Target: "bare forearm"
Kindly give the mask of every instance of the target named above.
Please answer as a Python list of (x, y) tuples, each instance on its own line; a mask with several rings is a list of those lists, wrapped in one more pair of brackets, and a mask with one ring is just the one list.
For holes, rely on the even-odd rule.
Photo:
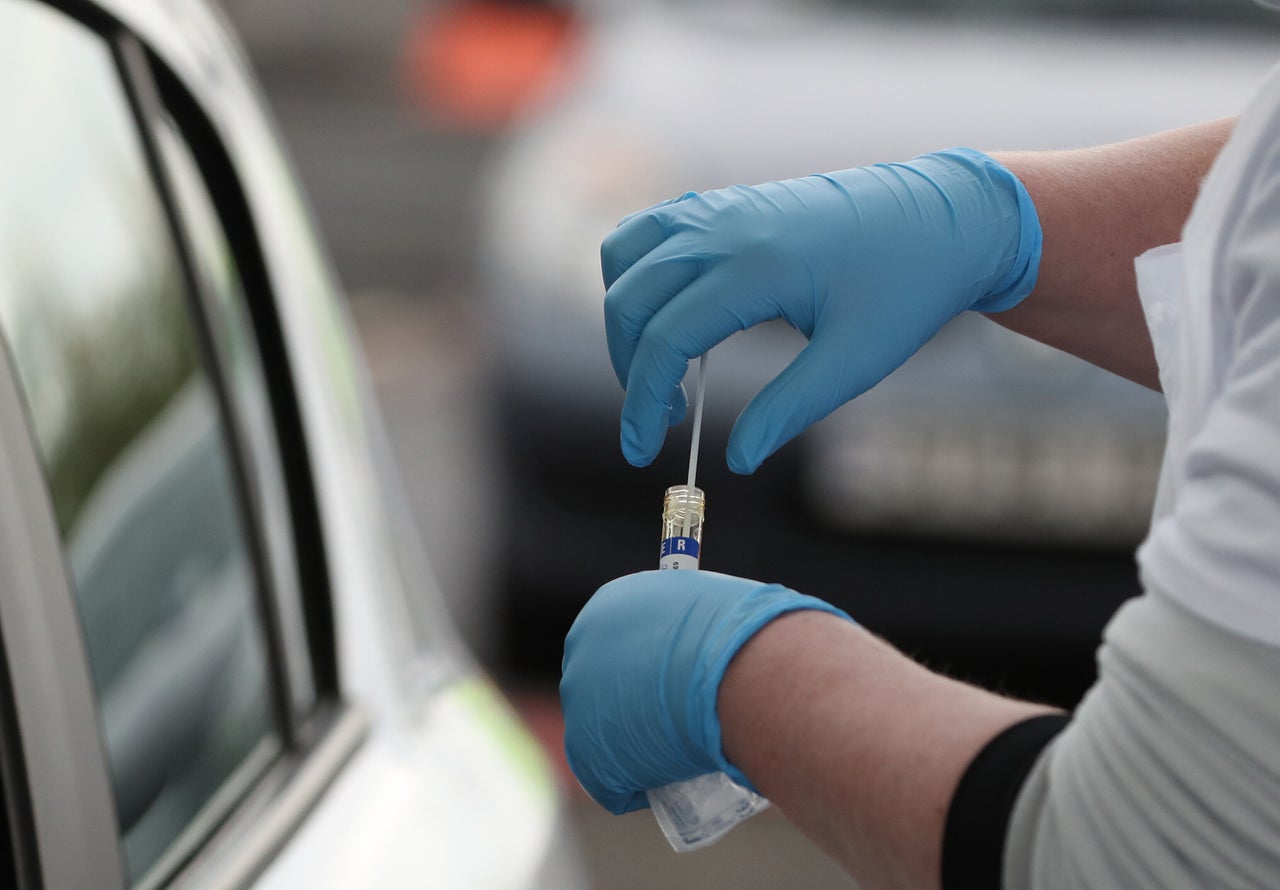
[(1102, 147), (1062, 152), (1005, 153), (993, 155), (1023, 181), (1036, 206), (1045, 238), (1037, 288), (1016, 308), (988, 316), (998, 323), (1150, 387), (1158, 388), (1155, 360), (1137, 295), (1133, 259), (1152, 247), (1177, 241), (1202, 179), (1234, 126), (1234, 119), (1223, 119)]
[(947, 809), (958, 781), (975, 754), (1003, 729), (1049, 708), (1009, 700), (931, 673), (861, 629), (824, 613), (798, 612), (779, 618), (754, 637), (735, 657), (721, 686), (718, 703), (725, 754), (795, 823), (868, 888), (936, 888), (939, 884), (941, 847)]

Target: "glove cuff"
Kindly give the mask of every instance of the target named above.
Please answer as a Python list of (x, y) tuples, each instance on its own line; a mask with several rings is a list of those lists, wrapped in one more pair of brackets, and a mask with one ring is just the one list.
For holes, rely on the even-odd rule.
[(985, 153), (970, 148), (958, 147), (936, 152), (935, 155), (962, 165), (982, 181), (1004, 205), (1008, 213), (1016, 212), (1017, 235), (1016, 252), (1006, 271), (995, 283), (987, 294), (976, 301), (970, 308), (983, 312), (997, 312), (1011, 308), (1021, 302), (1034, 288), (1037, 280), (1042, 251), (1043, 234), (1034, 204), (1024, 185), (1011, 171)]
[(707, 652), (712, 654), (702, 663), (691, 687), (687, 724), (696, 744), (715, 761), (719, 769), (740, 785), (758, 793), (746, 776), (724, 756), (722, 747), (720, 723), (717, 708), (718, 690), (730, 663), (739, 650), (758, 632), (775, 619), (789, 612), (808, 610), (827, 612), (854, 623), (849, 614), (822, 600), (795, 592), (776, 583), (760, 587), (719, 618), (714, 627), (709, 629)]

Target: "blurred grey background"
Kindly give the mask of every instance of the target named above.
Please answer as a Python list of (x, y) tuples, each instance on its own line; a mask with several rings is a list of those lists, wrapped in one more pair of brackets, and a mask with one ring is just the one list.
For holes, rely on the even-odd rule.
[[(562, 514), (509, 511), (523, 430), (552, 452), (580, 448), (627, 479), (616, 496), (657, 525), (657, 492), (678, 479), (624, 469), (614, 447), (617, 390), (601, 351), (597, 244), (619, 215), (680, 191), (898, 158), (950, 144), (1044, 148), (1095, 144), (1233, 112), (1277, 54), (1277, 33), (1246, 0), (960, 0), (806, 3), (585, 0), (575, 5), (514, 0), (222, 0), (261, 80), (350, 300), (396, 458), (429, 555), (460, 629), (560, 761), (554, 662), (561, 632), (534, 623), (504, 627), (497, 604), (513, 594), (506, 557), (544, 547), (547, 534), (567, 532)], [(921, 434), (898, 407), (925, 391), (907, 371), (890, 397), (864, 400), (876, 422), (839, 414), (772, 467), (778, 486), (803, 495), (792, 525), (832, 553), (856, 553), (867, 582), (893, 588), (904, 576), (885, 554), (901, 553), (926, 595), (886, 607), (933, 634), (963, 626), (979, 649), (1018, 654), (989, 630), (1001, 620), (1016, 634), (1038, 621), (1055, 631), (1076, 618), (1074, 685), (1087, 681), (1090, 637), (1119, 599), (1135, 591), (1130, 552), (1142, 533), (1159, 458), (1163, 414), (1157, 397), (1117, 385), (1029, 344), (962, 329), (921, 361), (951, 367), (948, 405), (962, 404), (955, 423)], [(753, 819), (711, 850), (679, 857), (669, 852), (647, 813), (611, 818), (586, 800), (560, 765), (596, 885), (602, 888), (850, 887), (851, 883), (774, 812)], [(589, 594), (600, 571), (631, 571), (652, 547), (640, 528), (593, 525), (594, 534), (635, 544), (595, 574), (565, 575), (560, 610)], [(1012, 600), (964, 600), (929, 625), (939, 587), (970, 571), (972, 588), (988, 591), (993, 565), (1006, 566)], [(975, 399), (994, 372), (1025, 385), (993, 401), (1038, 406), (1060, 423), (1024, 411), (1020, 422)], [(1067, 596), (1056, 614), (1016, 596), (1020, 589), (1058, 584)], [(764, 470), (752, 481), (714, 480), (728, 517), (738, 483), (757, 497), (773, 484)], [(709, 404), (710, 456), (742, 397)], [(549, 670), (524, 675), (510, 651), (523, 633)], [(501, 382), (514, 370), (532, 397), (513, 421)], [(749, 346), (762, 374), (795, 343), (776, 339)], [(987, 367), (971, 371), (947, 362), (974, 351), (965, 338), (979, 337)], [(550, 461), (535, 466), (551, 489), (573, 484)], [(1051, 662), (1061, 640), (1051, 634), (1024, 645)], [(582, 499), (609, 521), (588, 476)], [(565, 423), (557, 410), (581, 402), (581, 424)], [(858, 439), (860, 428), (884, 432), (881, 442)], [(1086, 601), (1072, 586), (1106, 593)], [(967, 532), (961, 544), (934, 545)]]

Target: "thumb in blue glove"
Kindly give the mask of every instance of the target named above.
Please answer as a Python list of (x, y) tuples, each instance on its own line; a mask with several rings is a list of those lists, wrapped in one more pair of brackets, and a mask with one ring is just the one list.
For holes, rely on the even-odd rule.
[(950, 149), (900, 164), (880, 165), (771, 183), (687, 195), (628, 216), (602, 244), (606, 334), (614, 372), (627, 391), (622, 416), (622, 449), (629, 462), (642, 467), (655, 459), (668, 425), (684, 416), (680, 383), (689, 361), (738, 331), (767, 320), (783, 318), (810, 340), (797, 358), (746, 406), (731, 433), (727, 457), (731, 470), (748, 474), (787, 440), (886, 377), (956, 315), (965, 310), (998, 311), (1015, 305), (1033, 289), (1038, 271), (1042, 232), (1031, 199), (1015, 176), (989, 156), (969, 149)]
[(782, 587), (710, 572), (651, 571), (620, 578), (602, 587), (582, 610), (566, 639), (560, 690), (565, 723), (565, 746), (570, 766), (585, 790), (599, 803), (616, 814), (647, 807), (646, 790), (717, 771), (725, 772), (739, 784), (752, 788), (746, 777), (723, 756), (717, 706), (719, 685), (734, 655), (754, 634), (779, 615), (798, 610), (822, 610), (850, 620), (846, 614), (827, 603)]

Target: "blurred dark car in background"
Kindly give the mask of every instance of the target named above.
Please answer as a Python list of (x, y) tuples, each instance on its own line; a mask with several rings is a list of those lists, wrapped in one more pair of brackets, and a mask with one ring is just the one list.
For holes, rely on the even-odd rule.
[[(510, 129), (488, 173), (481, 222), (482, 283), (497, 340), (509, 524), (501, 559), (506, 655), (513, 666), (553, 673), (571, 617), (599, 584), (619, 574), (653, 568), (662, 491), (684, 479), (689, 427), (674, 428), (656, 465), (639, 471), (625, 464), (617, 443), (621, 394), (605, 354), (598, 244), (624, 214), (683, 192), (902, 159), (953, 144), (995, 149), (1056, 149), (1106, 143), (1236, 112), (1280, 52), (1280, 33), (1246, 3), (1061, 3), (1051, 0), (849, 3), (581, 3), (572, 81)], [(780, 451), (752, 477), (736, 477), (725, 468), (723, 450), (736, 412), (801, 348), (801, 335), (779, 323), (742, 333), (713, 350), (699, 481), (708, 497), (704, 568), (784, 583), (840, 604), (865, 625), (938, 668), (1017, 694), (1072, 704), (1093, 679), (1093, 651), (1105, 620), (1138, 586), (1132, 552), (1145, 530), (1162, 452), (1165, 413), (1161, 397), (972, 315), (960, 317), (893, 376)]]

